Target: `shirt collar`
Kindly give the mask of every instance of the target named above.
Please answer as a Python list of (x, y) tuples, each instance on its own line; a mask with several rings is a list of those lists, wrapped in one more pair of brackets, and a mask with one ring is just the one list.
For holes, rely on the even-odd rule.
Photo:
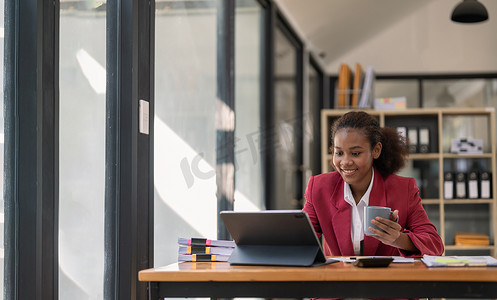
[[(345, 201), (351, 205), (356, 205), (355, 202), (354, 198), (351, 191), (350, 185), (348, 184), (344, 181), (344, 197)], [(372, 188), (374, 180), (374, 168), (372, 168), (372, 177), (369, 185), (367, 190), (361, 199), (358, 204), (361, 202), (364, 202), (365, 206), (369, 206), (369, 198)]]

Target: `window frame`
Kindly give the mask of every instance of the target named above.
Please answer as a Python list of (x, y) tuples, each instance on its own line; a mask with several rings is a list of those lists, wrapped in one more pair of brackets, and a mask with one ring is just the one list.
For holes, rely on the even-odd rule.
[[(5, 161), (5, 299), (58, 299), (59, 158), (59, 33), (60, 1), (16, 0), (5, 2)], [(154, 93), (155, 1), (120, 0), (106, 2), (107, 35), (106, 40), (106, 118), (105, 242), (104, 299), (148, 299), (147, 285), (138, 281), (138, 270), (153, 267), (154, 181)], [(271, 131), (274, 91), (274, 34), (276, 26), (282, 26), (292, 42), (298, 46), (296, 82), (298, 112), (302, 112), (304, 51), (303, 44), (272, 0), (257, 0), (264, 11), (261, 71), (261, 125), (263, 134)], [(234, 29), (235, 3), (230, 0), (220, 0), (218, 15), (218, 97), (236, 113), (234, 105)], [(217, 148), (223, 150), (218, 155), (216, 170), (218, 192), (218, 212), (233, 209), (234, 185), (234, 168), (225, 169), (226, 164), (234, 164), (234, 130), (217, 130)], [(264, 188), (264, 201), (268, 210), (272, 207), (271, 162), (274, 152), (268, 133), (261, 141)], [(139, 103), (141, 99), (149, 101), (149, 135), (139, 133)], [(229, 238), (222, 222), (218, 222), (218, 238)], [(302, 165), (302, 143), (298, 144), (298, 164)], [(299, 186), (296, 197), (303, 199), (303, 188)], [(229, 119), (225, 112), (217, 117), (224, 122)], [(298, 126), (298, 137), (302, 136), (302, 126)]]
[[(106, 152), (105, 215), (105, 247), (106, 255), (104, 275), (104, 299), (147, 299), (148, 287), (146, 283), (138, 281), (138, 271), (153, 266), (153, 132), (154, 117), (153, 72), (154, 56), (153, 37), (155, 17), (155, 1), (126, 0), (128, 1), (107, 1), (107, 96)], [(139, 132), (139, 100), (149, 101), (149, 135)]]
[(4, 295), (6, 299), (58, 299), (58, 293), (58, 197), (58, 111), (59, 107), (58, 80), (59, 59), (58, 61), (59, 2), (35, 0), (25, 1), (16, 0), (5, 2), (5, 87), (4, 109), (5, 119), (5, 179), (5, 188), (4, 192), (5, 206), (5, 287)]
[[(266, 103), (265, 130), (266, 134), (265, 143), (268, 147), (264, 148), (265, 156), (265, 164), (266, 184), (265, 188), (266, 204), (266, 209), (275, 209), (276, 200), (274, 195), (276, 187), (274, 176), (273, 163), (277, 154), (274, 146), (274, 136), (270, 132), (275, 130), (277, 124), (274, 124), (273, 115), (275, 111), (275, 104), (273, 100), (275, 99), (275, 62), (274, 58), (275, 52), (274, 38), (276, 29), (279, 29), (282, 33), (295, 48), (296, 52), (296, 77), (295, 81), (296, 91), (296, 131), (294, 135), (297, 141), (301, 141), (303, 137), (303, 86), (304, 77), (303, 73), (304, 63), (304, 47), (302, 42), (285, 17), (278, 9), (273, 7), (271, 17), (270, 42), (271, 46), (270, 51), (271, 68), (268, 72), (270, 75), (268, 82), (271, 87), (269, 91), (270, 95)], [(293, 192), (293, 197), (299, 201), (299, 203), (303, 205), (304, 198), (303, 175), (302, 167), (303, 163), (303, 142), (299, 142), (296, 146), (295, 152), (296, 156), (296, 186)]]

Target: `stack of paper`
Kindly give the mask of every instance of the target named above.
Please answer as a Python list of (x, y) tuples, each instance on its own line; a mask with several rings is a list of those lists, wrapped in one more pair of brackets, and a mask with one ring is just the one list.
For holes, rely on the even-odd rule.
[(424, 255), (421, 261), (428, 267), (474, 267), (476, 266), (497, 267), (497, 259), (493, 257), (489, 256), (436, 256)]
[(455, 245), (463, 246), (484, 245), (489, 245), (489, 236), (484, 234), (478, 233), (468, 233), (456, 232), (455, 235)]
[(189, 239), (185, 238), (178, 238), (179, 249), (178, 250), (178, 261), (189, 261), (193, 262), (210, 261), (227, 261), (232, 253), (236, 245), (234, 241), (222, 240), (212, 240), (201, 238), (193, 238)]
[(402, 110), (407, 108), (407, 101), (406, 97), (392, 97), (390, 98), (376, 98), (374, 104), (374, 109), (379, 110)]

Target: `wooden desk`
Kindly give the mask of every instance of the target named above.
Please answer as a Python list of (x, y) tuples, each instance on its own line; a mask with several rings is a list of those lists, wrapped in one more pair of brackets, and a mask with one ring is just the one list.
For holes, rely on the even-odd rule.
[(497, 298), (497, 267), (443, 268), (426, 268), (420, 260), (413, 263), (392, 263), (388, 268), (358, 268), (349, 263), (340, 262), (318, 267), (278, 267), (256, 266), (231, 266), (227, 263), (219, 262), (175, 263), (167, 266), (139, 271), (139, 280), (149, 282), (149, 299), (156, 299), (167, 297), (202, 297), (221, 298), (244, 297), (281, 298), (334, 297), (340, 298), (349, 297), (392, 298), (426, 298), (430, 297), (443, 298)]

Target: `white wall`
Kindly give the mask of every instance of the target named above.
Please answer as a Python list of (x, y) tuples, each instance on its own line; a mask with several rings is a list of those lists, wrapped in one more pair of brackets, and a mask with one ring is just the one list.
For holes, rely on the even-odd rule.
[(394, 25), (373, 36), (326, 66), (329, 74), (336, 74), (341, 62), (352, 64), (357, 61), (364, 65), (373, 65), (378, 73), (452, 73), (497, 72), (497, 1), (482, 1), (489, 12), (489, 20), (483, 23), (469, 24), (454, 23), (450, 19), (450, 15), (455, 3), (451, 1), (433, 1), (414, 12)]
[(318, 54), (322, 52), (326, 54), (325, 59), (317, 59), (329, 74), (337, 74), (341, 63), (352, 65), (358, 61), (364, 66), (373, 65), (378, 73), (384, 74), (447, 73), (468, 73), (497, 72), (497, 0), (479, 0), (488, 9), (489, 19), (483, 23), (471, 24), (454, 23), (449, 19), (454, 7), (463, 0), (412, 0), (408, 1), (388, 0), (274, 0), (280, 10), (303, 41), (308, 49)]

